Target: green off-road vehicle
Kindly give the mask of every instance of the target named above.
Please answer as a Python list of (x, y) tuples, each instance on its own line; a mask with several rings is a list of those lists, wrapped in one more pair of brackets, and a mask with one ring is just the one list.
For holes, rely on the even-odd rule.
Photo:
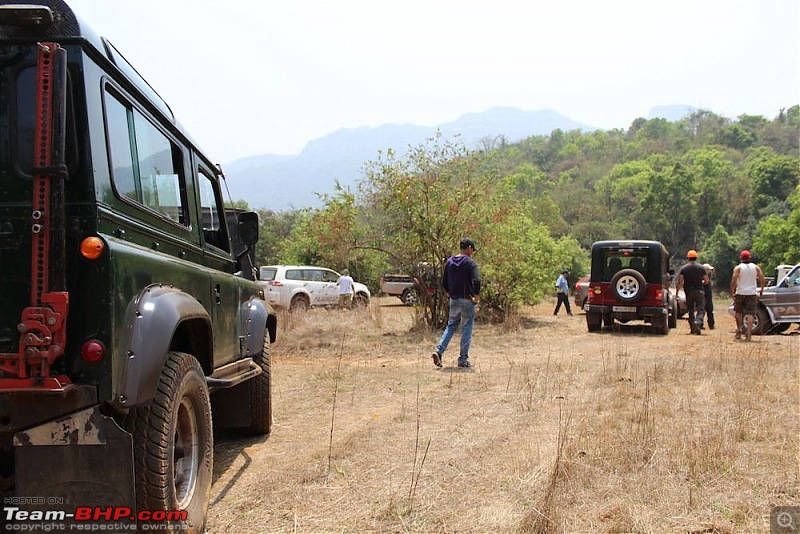
[[(250, 253), (259, 233), (255, 213), (225, 213), (220, 184), (221, 174), (178, 124), (169, 107), (110, 43), (92, 32), (62, 0), (0, 0), (0, 463), (5, 523), (41, 518), (106, 522), (160, 520), (183, 532), (203, 532), (213, 474), (213, 426), (235, 427), (253, 435), (271, 432), (270, 345), (276, 337), (276, 317), (255, 281)], [(246, 250), (233, 251), (232, 238)]]

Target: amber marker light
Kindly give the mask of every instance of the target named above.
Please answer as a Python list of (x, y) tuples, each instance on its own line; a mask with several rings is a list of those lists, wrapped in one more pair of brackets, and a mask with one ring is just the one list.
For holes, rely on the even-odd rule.
[(85, 238), (81, 243), (80, 248), (81, 255), (90, 260), (96, 259), (100, 257), (104, 249), (104, 242), (98, 237), (93, 236)]

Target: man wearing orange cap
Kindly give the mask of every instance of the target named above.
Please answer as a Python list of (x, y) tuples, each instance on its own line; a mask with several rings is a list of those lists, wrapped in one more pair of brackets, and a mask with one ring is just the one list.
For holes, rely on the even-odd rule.
[(766, 282), (763, 272), (757, 264), (751, 263), (752, 255), (748, 250), (743, 250), (740, 254), (741, 263), (734, 268), (730, 289), (734, 299), (734, 309), (737, 326), (735, 339), (741, 339), (743, 322), (745, 326), (744, 332), (746, 341), (750, 341), (752, 332), (753, 320), (758, 305), (759, 297), (763, 292)]
[(704, 286), (710, 283), (706, 270), (703, 266), (697, 263), (698, 253), (694, 250), (689, 250), (686, 255), (688, 262), (680, 269), (676, 286), (676, 290), (684, 289), (688, 311), (688, 320), (690, 328), (690, 333), (694, 335), (701, 335), (701, 328), (704, 322), (705, 304), (705, 297)]

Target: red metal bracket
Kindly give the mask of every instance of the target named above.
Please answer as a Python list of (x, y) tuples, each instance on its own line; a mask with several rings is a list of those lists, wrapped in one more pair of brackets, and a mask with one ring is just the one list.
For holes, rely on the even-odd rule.
[[(49, 260), (51, 235), (50, 220), (51, 199), (50, 184), (52, 179), (60, 179), (44, 173), (34, 175), (31, 223), (31, 305), (23, 310), (18, 329), (20, 333), (19, 349), (17, 354), (0, 354), (0, 390), (13, 390), (43, 389), (53, 391), (62, 390), (71, 381), (65, 376), (51, 377), (51, 366), (54, 360), (63, 354), (66, 343), (66, 320), (69, 306), (68, 292), (49, 292)], [(39, 43), (37, 70), (37, 94), (34, 167), (38, 169), (53, 169), (53, 140), (55, 90), (65, 90), (65, 84), (55, 81), (56, 63), (59, 59), (58, 43)]]

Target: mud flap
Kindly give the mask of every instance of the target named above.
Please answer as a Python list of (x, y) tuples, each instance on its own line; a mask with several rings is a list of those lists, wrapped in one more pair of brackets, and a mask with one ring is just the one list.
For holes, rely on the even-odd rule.
[(119, 427), (113, 419), (100, 413), (99, 407), (92, 407), (15, 434), (14, 439), (16, 471), (16, 504), (24, 511), (49, 511), (51, 515), (42, 517), (60, 518), (56, 511), (65, 511), (65, 524), (71, 523), (71, 518), (78, 508), (91, 507), (93, 514), (90, 523), (109, 523), (111, 519), (123, 519), (119, 517), (108, 517), (103, 514), (95, 515), (95, 511), (127, 509), (131, 513), (123, 520), (128, 526), (136, 524), (129, 519), (136, 514), (134, 485), (132, 436)]

